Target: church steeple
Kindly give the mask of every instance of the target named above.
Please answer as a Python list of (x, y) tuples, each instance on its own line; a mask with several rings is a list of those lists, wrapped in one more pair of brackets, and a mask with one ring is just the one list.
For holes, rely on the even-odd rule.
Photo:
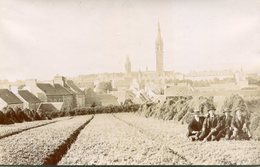
[(162, 39), (161, 34), (160, 28), (160, 24), (158, 20), (158, 33), (157, 38), (158, 40)]
[(157, 74), (161, 75), (163, 72), (164, 71), (163, 66), (163, 42), (161, 34), (160, 24), (158, 21), (158, 29), (156, 41), (156, 70)]

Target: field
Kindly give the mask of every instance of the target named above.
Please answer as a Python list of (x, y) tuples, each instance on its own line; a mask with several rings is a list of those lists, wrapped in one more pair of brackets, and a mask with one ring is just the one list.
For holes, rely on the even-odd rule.
[(57, 119), (15, 124), (13, 125), (1, 125), (0, 130), (0, 164), (19, 165), (17, 164), (30, 165), (50, 164), (69, 165), (115, 164), (185, 164), (183, 165), (192, 164), (194, 165), (199, 164), (205, 165), (218, 164), (260, 164), (260, 141), (239, 141), (201, 142), (191, 142), (186, 139), (186, 126), (176, 122), (143, 117), (135, 113), (114, 113), (112, 114), (102, 114), (67, 117)]

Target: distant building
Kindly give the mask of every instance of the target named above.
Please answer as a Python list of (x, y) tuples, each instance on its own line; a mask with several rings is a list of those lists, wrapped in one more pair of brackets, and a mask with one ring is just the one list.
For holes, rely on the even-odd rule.
[(236, 83), (239, 87), (240, 89), (245, 88), (249, 86), (248, 84), (248, 80), (246, 79), (246, 75), (244, 73), (242, 69), (240, 71), (236, 71), (235, 73), (235, 77)]
[(199, 71), (191, 72), (185, 75), (185, 79), (195, 81), (210, 80), (214, 80), (217, 79), (222, 80), (228, 78), (234, 78), (234, 72), (230, 70), (224, 70), (220, 71)]
[(62, 106), (61, 110), (66, 111), (68, 111), (74, 108), (73, 99), (73, 94), (68, 90), (66, 88), (59, 84), (42, 83), (38, 83), (37, 80), (27, 80), (26, 82), (26, 86), (23, 88), (28, 90), (36, 96), (43, 102), (56, 102), (62, 104)]
[(0, 109), (4, 109), (2, 108), (6, 107), (16, 108), (15, 107), (23, 108), (23, 102), (13, 93), (7, 89), (0, 89)]
[(38, 108), (41, 103), (41, 100), (38, 98), (33, 94), (27, 90), (18, 90), (18, 94), (17, 95), (23, 102), (23, 109), (27, 108), (28, 109), (37, 111)]
[(68, 80), (63, 76), (55, 76), (53, 82), (62, 86), (63, 87), (73, 95), (73, 108), (78, 107), (76, 108), (80, 108), (85, 107), (85, 95), (83, 91), (76, 85), (74, 83), (72, 80)]
[(162, 75), (162, 73), (164, 72), (163, 63), (164, 65), (163, 60), (163, 42), (160, 29), (160, 25), (158, 22), (158, 32), (156, 40), (156, 70), (157, 74)]
[(127, 56), (125, 64), (125, 70), (127, 75), (129, 75), (131, 72), (131, 63), (129, 57), (130, 56)]
[(67, 83), (67, 84), (69, 88), (73, 93), (74, 97), (75, 95), (76, 101), (76, 106), (77, 108), (81, 108), (86, 106), (85, 103), (85, 97), (86, 99), (84, 92), (78, 87), (74, 83), (72, 80), (68, 80)]
[(41, 103), (39, 107), (38, 106), (38, 111), (36, 112), (45, 113), (52, 112), (56, 112), (61, 111), (62, 107), (62, 104), (58, 103), (51, 103), (47, 102), (45, 103)]

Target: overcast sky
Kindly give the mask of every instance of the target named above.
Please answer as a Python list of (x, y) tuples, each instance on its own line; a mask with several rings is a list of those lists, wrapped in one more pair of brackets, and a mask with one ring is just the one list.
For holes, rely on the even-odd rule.
[(147, 67), (151, 70), (155, 70), (155, 40), (157, 33), (157, 22), (160, 21), (162, 35), (164, 43), (164, 53), (165, 69), (183, 72), (194, 70), (204, 70), (235, 69), (241, 66), (247, 71), (260, 70), (260, 0), (254, 0), (156, 0), (59, 0), (0, 0), (0, 79), (7, 79), (11, 80), (31, 78), (50, 79), (56, 74), (68, 76), (76, 76), (80, 74), (85, 74), (103, 72), (123, 72), (125, 59), (128, 54), (134, 71), (143, 70)]

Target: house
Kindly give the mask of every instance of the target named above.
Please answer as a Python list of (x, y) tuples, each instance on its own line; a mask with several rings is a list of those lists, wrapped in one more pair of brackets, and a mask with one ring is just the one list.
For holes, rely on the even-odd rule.
[(45, 103), (41, 103), (38, 109), (38, 112), (43, 113), (53, 112), (57, 112), (61, 110), (61, 106), (60, 108), (54, 107), (56, 106), (52, 103), (47, 103), (49, 102)]
[(49, 103), (56, 102), (60, 102), (62, 105), (61, 110), (64, 111), (68, 111), (74, 108), (73, 101), (73, 95), (71, 92), (61, 85), (57, 83), (56, 84), (46, 83), (38, 83), (37, 80), (30, 80), (26, 81), (26, 86), (23, 88), (28, 90), (31, 92), (36, 96), (43, 102), (51, 102)]
[(75, 84), (72, 80), (68, 80), (63, 76), (55, 76), (53, 81), (55, 86), (55, 84), (56, 84), (60, 85), (69, 92), (73, 95), (73, 108), (77, 107), (78, 108), (86, 107), (85, 106), (85, 93), (76, 85)]
[(74, 95), (76, 99), (76, 107), (79, 108), (85, 107), (85, 94), (77, 85), (76, 86), (72, 80), (67, 80), (67, 85), (69, 90), (70, 89)]
[(70, 92), (65, 88), (59, 84), (52, 84), (54, 85), (47, 83), (38, 83), (37, 85), (41, 90), (45, 92), (47, 98), (47, 102), (63, 102), (63, 104), (61, 110), (64, 111), (68, 111), (74, 108), (73, 101), (73, 94)]
[(13, 108), (17, 107), (22, 108), (23, 106), (23, 102), (13, 93), (7, 89), (0, 89), (0, 109), (3, 109), (5, 107), (9, 107)]
[(37, 111), (38, 108), (41, 103), (41, 100), (38, 98), (33, 94), (27, 90), (18, 90), (17, 96), (23, 101), (23, 109), (27, 108), (28, 109)]

